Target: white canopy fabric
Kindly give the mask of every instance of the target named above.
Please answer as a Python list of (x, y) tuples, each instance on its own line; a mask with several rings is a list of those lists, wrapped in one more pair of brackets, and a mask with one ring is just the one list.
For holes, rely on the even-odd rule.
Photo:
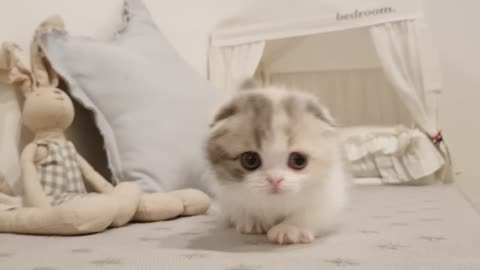
[(423, 18), (422, 3), (417, 0), (339, 0), (260, 0), (250, 7), (242, 11), (238, 16), (220, 24), (212, 36), (212, 46), (227, 46), (258, 41), (280, 39), (294, 36), (307, 35), (329, 32), (368, 26), (383, 23), (404, 20)]
[[(423, 59), (420, 63), (423, 73), (422, 82), (425, 86), (425, 91), (440, 91), (442, 83), (435, 51), (428, 38), (428, 31), (423, 20), (423, 6), (421, 0), (406, 0), (402, 1), (392, 0), (301, 0), (293, 2), (289, 0), (262, 0), (241, 11), (239, 15), (227, 21), (222, 22), (211, 35), (211, 45), (209, 63), (209, 77), (221, 87), (228, 90), (238, 81), (252, 75), (257, 68), (260, 61), (264, 56), (266, 44), (275, 41), (298, 38), (326, 33), (405, 21), (413, 21), (415, 30), (418, 54)], [(242, 62), (241, 71), (237, 69)]]
[[(403, 1), (389, 0), (302, 0), (293, 2), (288, 0), (263, 0), (243, 11), (241, 15), (223, 23), (212, 33), (209, 54), (209, 78), (218, 88), (232, 91), (239, 82), (254, 76), (260, 65), (269, 63), (284, 50), (289, 50), (287, 43), (278, 43), (279, 40), (294, 40), (308, 36), (319, 35), (361, 28), (368, 29), (364, 33), (370, 39), (376, 60), (400, 99), (404, 103), (419, 129), (426, 133), (436, 143), (446, 162), (446, 167), (450, 167), (450, 157), (444, 141), (437, 141), (440, 137), (434, 113), (427, 99), (427, 93), (441, 91), (442, 86), (441, 75), (435, 49), (429, 38), (427, 27), (423, 20), (422, 4), (421, 0), (407, 0)], [(319, 49), (313, 45), (308, 53), (313, 57)], [(272, 42), (277, 42), (274, 50), (265, 51)], [(347, 41), (351, 47), (355, 47), (356, 38)], [(443, 178), (451, 178), (451, 174)]]

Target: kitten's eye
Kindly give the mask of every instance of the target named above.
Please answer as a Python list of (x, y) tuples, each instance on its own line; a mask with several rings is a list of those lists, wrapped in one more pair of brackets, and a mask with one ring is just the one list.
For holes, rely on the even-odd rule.
[(254, 152), (244, 152), (246, 153), (241, 154), (240, 159), (241, 165), (247, 170), (251, 171), (255, 170), (261, 166), (261, 159), (258, 153)]
[(300, 170), (306, 167), (307, 163), (307, 157), (303, 154), (295, 152), (294, 152), (290, 154), (288, 162), (288, 166), (293, 169)]

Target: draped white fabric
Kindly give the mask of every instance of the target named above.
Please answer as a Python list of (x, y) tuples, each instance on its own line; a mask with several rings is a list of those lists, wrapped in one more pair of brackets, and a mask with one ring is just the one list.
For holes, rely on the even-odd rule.
[[(439, 131), (437, 127), (436, 122), (431, 110), (429, 110), (426, 95), (427, 90), (434, 90), (426, 87), (439, 87), (433, 81), (432, 76), (425, 78), (425, 74), (432, 74), (432, 70), (425, 70), (434, 65), (425, 62), (431, 59), (427, 57), (422, 53), (428, 51), (423, 35), (425, 33), (422, 21), (418, 20), (410, 20), (390, 23), (373, 26), (370, 28), (375, 47), (383, 67), (385, 74), (394, 86), (399, 96), (420, 128), (432, 138), (436, 136)], [(441, 173), (441, 180), (448, 182), (453, 181), (451, 158), (447, 147), (444, 141), (438, 142), (438, 148), (445, 160), (446, 164)]]
[(253, 42), (236, 46), (216, 47), (211, 47), (209, 55), (209, 78), (214, 84), (214, 85), (220, 89), (228, 91), (233, 91), (234, 87), (242, 81), (250, 78), (254, 75), (264, 52), (265, 44), (264, 40), (259, 42)]
[(371, 27), (371, 33), (376, 49), (384, 70), (385, 74), (394, 86), (399, 96), (421, 129), (431, 136), (433, 136), (438, 132), (435, 121), (428, 113), (423, 77), (423, 73), (420, 53), (422, 51), (421, 47), (418, 28), (417, 21), (400, 21), (402, 22), (389, 23), (378, 25)]

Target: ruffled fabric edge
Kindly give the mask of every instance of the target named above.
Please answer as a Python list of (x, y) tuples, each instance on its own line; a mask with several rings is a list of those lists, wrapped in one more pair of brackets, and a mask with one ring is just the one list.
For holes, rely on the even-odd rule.
[(437, 172), (444, 166), (445, 162), (444, 158), (425, 133), (415, 128), (409, 128), (402, 126), (397, 126), (393, 127), (369, 127), (361, 128), (357, 127), (340, 129), (340, 134), (344, 143), (346, 157), (350, 161), (352, 172), (355, 177), (378, 177), (385, 183), (402, 183), (415, 182), (430, 176)]

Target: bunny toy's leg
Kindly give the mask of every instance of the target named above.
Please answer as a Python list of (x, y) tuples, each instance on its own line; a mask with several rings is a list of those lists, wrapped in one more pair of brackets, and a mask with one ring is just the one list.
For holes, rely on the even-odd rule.
[(137, 185), (130, 182), (124, 182), (114, 186), (105, 179), (80, 155), (78, 155), (78, 160), (85, 179), (96, 191), (111, 195), (117, 200), (119, 207), (118, 215), (112, 226), (120, 226), (126, 224), (133, 217), (133, 221), (144, 222), (159, 221), (174, 218), (183, 215), (194, 215), (202, 213), (208, 209), (209, 203), (209, 197), (205, 194), (196, 190), (181, 190), (169, 193), (161, 193), (141, 194)]
[(113, 197), (118, 206), (118, 211), (116, 216), (112, 224), (113, 227), (118, 227), (124, 225), (130, 221), (137, 211), (141, 198), (139, 189), (137, 185), (133, 183), (126, 182), (118, 184), (118, 185), (108, 194)]
[(154, 193), (148, 194), (142, 194), (139, 206), (136, 213), (135, 212), (134, 220), (140, 222), (145, 222), (160, 221), (169, 219), (177, 217), (183, 213), (184, 209), (182, 201), (175, 197), (167, 193)]
[(202, 192), (192, 189), (186, 189), (184, 190), (180, 190), (167, 193), (160, 193), (144, 194), (142, 195), (140, 205), (134, 217), (134, 220), (146, 222), (149, 221), (158, 221), (165, 220), (181, 216), (191, 216), (205, 213), (208, 209), (209, 205), (209, 197)]
[(184, 189), (180, 190), (174, 191), (167, 193), (181, 200), (184, 207), (183, 216), (191, 216), (196, 215), (203, 214), (209, 209), (210, 203), (210, 199), (208, 195), (198, 190), (194, 189)]
[(123, 226), (130, 221), (137, 210), (140, 200), (140, 190), (136, 184), (129, 182), (124, 182), (114, 186), (95, 170), (82, 156), (78, 154), (77, 159), (85, 181), (90, 184), (96, 192), (109, 195), (118, 205), (118, 211), (113, 223), (112, 226), (115, 227)]
[(55, 207), (43, 208), (19, 208), (14, 210), (4, 211), (0, 211), (0, 233), (12, 233), (42, 235), (80, 235), (101, 232), (110, 226), (116, 215), (118, 206), (115, 201), (108, 195), (97, 194), (71, 200)]

